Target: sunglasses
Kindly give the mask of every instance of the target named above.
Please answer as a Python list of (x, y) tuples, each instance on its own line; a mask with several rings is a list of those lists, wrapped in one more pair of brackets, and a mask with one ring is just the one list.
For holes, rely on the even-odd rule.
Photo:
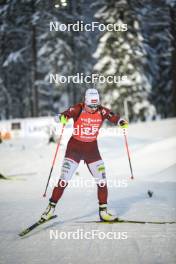
[(97, 109), (98, 107), (98, 105), (86, 105), (90, 108), (93, 109)]

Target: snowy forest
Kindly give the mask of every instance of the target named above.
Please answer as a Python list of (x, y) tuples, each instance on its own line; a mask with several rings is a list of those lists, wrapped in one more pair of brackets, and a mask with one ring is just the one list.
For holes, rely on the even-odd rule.
[[(123, 113), (124, 103), (128, 104), (129, 118), (132, 122), (150, 120), (176, 116), (176, 0), (54, 0), (45, 1), (39, 0), (0, 0), (0, 119), (20, 118), (44, 116), (51, 116), (63, 110), (67, 107), (82, 100), (86, 89), (96, 86), (100, 92), (102, 104), (110, 108), (115, 112)], [(63, 76), (74, 75), (81, 73), (87, 75), (97, 73), (106, 76), (110, 75), (117, 76), (127, 75), (128, 80), (120, 85), (113, 83), (96, 84), (78, 83), (50, 84), (49, 79), (49, 73), (54, 74), (58, 73)], [(88, 23), (95, 21), (105, 24), (112, 23), (127, 24), (129, 29), (125, 32), (117, 31), (76, 31), (50, 31), (50, 21), (58, 21), (63, 24), (75, 23), (77, 21)]]

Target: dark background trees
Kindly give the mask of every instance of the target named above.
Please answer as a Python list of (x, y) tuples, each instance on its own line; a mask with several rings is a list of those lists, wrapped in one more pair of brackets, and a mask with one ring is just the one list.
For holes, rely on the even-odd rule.
[[(164, 118), (171, 117), (176, 115), (176, 33), (176, 0), (159, 0), (155, 1), (149, 0), (99, 0), (95, 1), (73, 0), (64, 0), (65, 5), (55, 6), (63, 1), (22, 0), (0, 1), (0, 119), (5, 119), (21, 117), (53, 115), (68, 106), (82, 100), (85, 89), (92, 86), (87, 84), (76, 84), (72, 83), (54, 84), (49, 83), (49, 74), (74, 75), (79, 72), (86, 75), (96, 72), (105, 76), (109, 74), (116, 75), (128, 75), (128, 82), (120, 84), (96, 84), (102, 95), (102, 102), (114, 110), (123, 112), (124, 101), (128, 106), (130, 120), (136, 121), (157, 118)], [(66, 24), (81, 21), (88, 23), (95, 21), (102, 23), (123, 23), (128, 24), (128, 32), (81, 32), (49, 31), (49, 21), (58, 21)]]

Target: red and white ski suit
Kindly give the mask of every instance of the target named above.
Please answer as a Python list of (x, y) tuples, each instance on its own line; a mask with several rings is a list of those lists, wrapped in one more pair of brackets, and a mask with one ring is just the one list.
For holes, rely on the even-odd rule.
[(96, 112), (90, 113), (85, 110), (84, 103), (80, 103), (71, 107), (67, 110), (62, 113), (65, 117), (69, 118), (73, 118), (74, 122), (74, 127), (72, 136), (68, 142), (64, 160), (63, 162), (60, 179), (59, 178), (58, 186), (54, 188), (50, 201), (54, 202), (56, 203), (61, 197), (65, 187), (71, 178), (78, 166), (80, 161), (84, 160), (88, 167), (97, 184), (98, 190), (98, 196), (99, 204), (107, 204), (107, 197), (108, 193), (107, 189), (105, 169), (104, 163), (100, 155), (97, 143), (97, 138), (99, 130), (102, 125), (104, 120), (108, 120), (112, 123), (117, 124), (121, 116), (115, 114), (108, 109), (100, 105)]

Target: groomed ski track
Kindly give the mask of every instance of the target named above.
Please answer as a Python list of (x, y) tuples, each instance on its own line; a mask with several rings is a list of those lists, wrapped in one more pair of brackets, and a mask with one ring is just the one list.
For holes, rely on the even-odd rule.
[[(96, 186), (88, 188), (84, 186), (79, 188), (73, 187), (67, 188), (62, 199), (55, 210), (58, 217), (40, 227), (27, 236), (22, 238), (18, 237), (19, 232), (37, 221), (46, 206), (53, 187), (49, 187), (47, 198), (42, 197), (56, 146), (55, 144), (47, 144), (47, 139), (33, 138), (23, 138), (5, 142), (0, 145), (0, 173), (5, 176), (10, 176), (12, 180), (0, 180), (0, 237), (0, 264), (46, 264), (50, 263), (69, 264), (88, 264), (92, 263), (101, 264), (174, 264), (176, 260), (176, 224), (159, 225), (141, 224), (119, 224), (77, 223), (87, 221), (98, 221), (98, 208), (96, 194)], [(109, 187), (109, 210), (113, 213), (117, 213), (120, 218), (143, 221), (176, 221), (176, 215), (176, 123), (176, 119), (168, 119), (168, 120), (144, 123), (132, 124), (129, 129), (128, 137), (135, 179), (131, 181), (127, 157), (124, 147), (123, 136), (107, 135), (99, 138), (99, 148), (105, 162), (108, 180), (120, 186)], [(90, 232), (95, 229), (102, 233), (115, 232), (119, 235), (119, 239), (70, 239), (57, 239), (56, 234), (74, 232)], [(56, 167), (54, 168), (52, 180), (57, 180), (68, 137), (66, 133), (58, 155)], [(91, 175), (82, 161), (73, 179), (80, 181), (91, 180)], [(151, 199), (147, 193), (148, 189), (154, 192)], [(123, 239), (125, 233), (127, 238)]]

